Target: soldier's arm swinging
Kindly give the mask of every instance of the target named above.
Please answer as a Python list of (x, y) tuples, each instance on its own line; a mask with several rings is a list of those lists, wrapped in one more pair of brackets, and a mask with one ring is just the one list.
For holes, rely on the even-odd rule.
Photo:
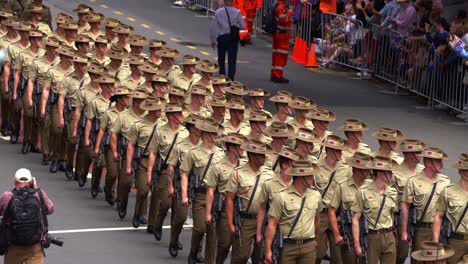
[(265, 240), (265, 262), (268, 263), (273, 263), (272, 256), (273, 258), (272, 245), (273, 241), (276, 231), (277, 226), (279, 222), (279, 219), (270, 216), (268, 225), (266, 229)]
[(261, 244), (262, 240), (262, 236), (263, 226), (266, 215), (266, 203), (261, 203), (259, 206), (257, 215), (257, 219), (256, 238), (256, 242), (257, 244)]
[(129, 140), (127, 146), (126, 163), (126, 174), (127, 176), (131, 176), (132, 165), (134, 150), (135, 152), (135, 142), (131, 142)]
[(17, 98), (18, 89), (20, 76), (21, 74), (21, 70), (15, 70), (14, 76), (13, 87), (13, 97), (16, 101), (17, 100), (21, 98)]
[(64, 127), (64, 109), (65, 95), (59, 94), (58, 99), (57, 108), (58, 106), (58, 123), (59, 127)]
[(234, 216), (234, 204), (235, 194), (230, 192), (226, 192), (226, 199), (225, 197), (226, 208), (227, 222), (229, 227), (229, 231), (233, 234), (235, 233)]
[(27, 97), (28, 107), (32, 107), (33, 105), (33, 101), (32, 97), (34, 88), (35, 80), (33, 79), (28, 79), (26, 91), (25, 92)]
[(338, 245), (342, 245), (344, 242), (343, 237), (340, 233), (338, 225), (338, 221), (336, 215), (336, 209), (332, 207), (330, 207), (328, 213), (328, 215), (332, 231), (335, 238), (335, 243)]
[(171, 165), (168, 165), (166, 169), (166, 171), (167, 177), (169, 182), (168, 183), (169, 195), (172, 199), (174, 192), (174, 179), (175, 167)]
[(362, 250), (360, 242), (360, 228), (359, 224), (362, 213), (354, 212), (352, 218), (352, 229), (353, 237), (356, 253), (359, 256), (363, 256)]
[(188, 179), (188, 173), (184, 171), (181, 171), (181, 190), (182, 204), (187, 205), (188, 203)]
[(72, 127), (73, 128), (72, 132), (72, 136), (75, 137), (77, 136), (77, 132), (79, 123), (80, 122), (81, 114), (81, 109), (77, 107), (74, 111), (73, 115), (74, 117)]
[(401, 202), (400, 205), (400, 215), (401, 213), (400, 219), (401, 217), (400, 223), (402, 226), (402, 231), (401, 238), (398, 239), (401, 239), (403, 241), (407, 241), (408, 239), (408, 218), (409, 208), (409, 204), (404, 202)]
[(96, 138), (96, 141), (93, 152), (93, 156), (97, 157), (99, 155), (99, 151), (101, 143), (105, 133), (105, 129), (104, 128), (100, 128)]
[(111, 147), (111, 148), (113, 155), (114, 160), (118, 161), (117, 141), (117, 134), (115, 133), (111, 133), (110, 143)]
[(92, 125), (92, 120), (90, 120), (88, 119), (86, 123), (85, 131), (84, 144), (85, 146), (89, 146), (90, 144), (90, 137)]
[(319, 236), (320, 228), (320, 215), (318, 214), (317, 213), (314, 220), (315, 230), (315, 237), (317, 238)]
[(206, 205), (205, 220), (206, 224), (211, 224), (212, 216), (212, 210), (214, 197), (215, 189), (214, 187), (208, 187), (206, 197)]
[(157, 153), (153, 150), (150, 150), (149, 153), (148, 160), (147, 177), (147, 183), (149, 186), (150, 182), (151, 184), (152, 178), (155, 162), (157, 157)]
[(48, 99), (50, 91), (50, 87), (51, 87), (50, 83), (45, 83), (43, 87), (43, 90), (41, 100), (41, 105), (40, 114), (43, 118), (44, 117), (46, 109)]
[(436, 211), (435, 217), (434, 219), (432, 231), (433, 233), (433, 241), (438, 242), (439, 242), (440, 238), (440, 234), (441, 230), (442, 222), (444, 216), (444, 212), (438, 211)]
[(10, 64), (9, 62), (6, 62), (4, 66), (3, 75), (3, 82), (4, 92), (7, 93), (9, 92), (9, 87), (8, 82), (9, 84), (9, 78), (11, 69)]

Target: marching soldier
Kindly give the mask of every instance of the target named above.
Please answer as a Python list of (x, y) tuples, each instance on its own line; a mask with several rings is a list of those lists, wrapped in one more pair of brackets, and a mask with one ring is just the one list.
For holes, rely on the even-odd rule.
[(342, 158), (342, 152), (348, 149), (349, 145), (346, 141), (335, 135), (329, 135), (322, 145), (326, 155), (325, 158), (319, 160), (317, 164), (320, 170), (320, 172), (315, 178), (316, 187), (322, 196), (322, 200), (324, 204), (324, 210), (320, 215), (320, 229), (317, 238), (318, 247), (317, 250), (317, 259), (316, 263), (320, 263), (326, 254), (328, 249), (330, 249), (330, 261), (333, 263), (343, 263), (341, 256), (341, 250), (337, 245), (331, 230), (328, 214), (328, 207), (335, 189), (339, 182), (349, 178), (352, 174), (352, 169)]
[(49, 170), (52, 173), (56, 173), (59, 168), (65, 171), (66, 149), (64, 148), (63, 135), (64, 124), (63, 115), (60, 115), (59, 108), (63, 109), (63, 105), (59, 105), (58, 94), (64, 91), (62, 81), (65, 76), (74, 71), (73, 64), (74, 51), (67, 47), (62, 47), (57, 49), (61, 61), (56, 65), (48, 70), (46, 79), (44, 83), (41, 101), (41, 107), (40, 112), (41, 118), (46, 119), (46, 125), (50, 121), (50, 143), (52, 155), (51, 159), (52, 161)]
[[(133, 227), (138, 228), (141, 223), (146, 225), (149, 188), (151, 181), (151, 177), (147, 177), (148, 157), (150, 143), (155, 134), (157, 128), (164, 124), (160, 119), (163, 106), (163, 104), (160, 100), (155, 98), (156, 99), (146, 99), (140, 106), (141, 110), (149, 112), (146, 116), (132, 125), (128, 134), (127, 159), (127, 174), (135, 174), (136, 184), (137, 190), (135, 208), (135, 212), (132, 221)], [(133, 166), (134, 162), (136, 166)]]
[[(404, 157), (404, 161), (400, 165), (398, 169), (394, 171), (394, 183), (393, 187), (397, 190), (398, 194), (397, 202), (399, 206), (402, 200), (404, 189), (409, 179), (419, 174), (425, 167), (420, 162), (422, 153), (427, 147), (424, 143), (418, 140), (406, 139), (401, 142), (397, 147), (396, 150), (402, 152)], [(408, 256), (409, 250), (409, 241), (411, 238), (406, 241), (401, 240), (402, 228), (401, 221), (398, 221), (397, 234), (397, 263), (403, 264)], [(399, 209), (394, 216), (396, 217), (401, 217)]]
[(341, 250), (342, 260), (347, 263), (362, 263), (364, 259), (356, 257), (356, 252), (354, 248), (352, 230), (352, 220), (351, 207), (357, 192), (368, 180), (367, 180), (371, 174), (370, 166), (371, 166), (372, 157), (367, 154), (359, 152), (355, 152), (352, 157), (347, 158), (346, 161), (352, 168), (352, 175), (347, 179), (340, 181), (332, 193), (332, 197), (329, 202), (328, 217), (329, 215), (330, 226), (334, 236), (334, 240), (337, 246), (339, 246)]
[(307, 113), (312, 109), (316, 107), (317, 107), (316, 103), (305, 97), (301, 96), (296, 96), (290, 101), (288, 105), (289, 105), (290, 109), (293, 109), (295, 113), (295, 116), (293, 120), (289, 124), (294, 127), (294, 132), (299, 132), (297, 131), (301, 128), (305, 128), (314, 129), (314, 127), (313, 122), (306, 118)]
[(226, 92), (226, 96), (228, 100), (234, 100), (243, 101), (243, 96), (249, 94), (249, 90), (248, 87), (241, 83), (237, 81), (232, 81), (230, 86), (227, 86), (225, 90)]
[(169, 90), (168, 94), (169, 98), (169, 101), (172, 103), (183, 105), (185, 96), (186, 98), (187, 91), (182, 88), (176, 86), (172, 86)]
[(170, 72), (178, 70), (181, 68), (177, 65), (175, 65), (175, 59), (179, 57), (180, 57), (180, 53), (178, 50), (166, 47), (164, 47), (157, 51), (156, 54), (161, 57), (162, 62), (159, 65), (161, 72), (167, 76)]
[(130, 66), (130, 75), (125, 74), (124, 75), (125, 71), (119, 71), (117, 77), (120, 81), (122, 85), (134, 91), (139, 87), (144, 85), (146, 81), (146, 80), (139, 68), (140, 66), (144, 65), (144, 61), (143, 57), (137, 56), (133, 56), (128, 59), (128, 63)]
[(279, 263), (314, 263), (316, 256), (316, 243), (314, 243), (318, 232), (320, 221), (319, 213), (322, 211), (322, 203), (320, 193), (312, 187), (314, 186), (314, 177), (319, 171), (315, 164), (304, 161), (297, 161), (285, 172), (292, 177), (292, 184), (286, 189), (278, 193), (273, 199), (270, 205), (269, 216), (269, 221), (266, 232), (265, 245), (265, 263), (270, 264), (274, 262), (272, 248), (273, 241), (278, 225), (282, 236), (283, 244), (280, 255)]
[(314, 127), (314, 133), (322, 140), (322, 144), (316, 144), (315, 146), (314, 153), (317, 159), (324, 159), (326, 154), (324, 151), (323, 143), (324, 143), (329, 136), (333, 134), (329, 129), (330, 122), (332, 122), (336, 120), (335, 114), (327, 109), (319, 108), (314, 108), (305, 116), (311, 120)]
[(374, 154), (374, 156), (379, 156), (388, 157), (394, 160), (399, 164), (401, 164), (403, 160), (403, 157), (394, 151), (396, 147), (398, 142), (404, 138), (403, 134), (398, 130), (391, 128), (380, 128), (379, 131), (374, 132), (372, 135), (374, 138), (378, 139), (379, 144), (379, 148)]
[(168, 95), (169, 87), (167, 77), (164, 75), (159, 71), (156, 71), (158, 72), (152, 76), (151, 83), (152, 95), (157, 98), (164, 98), (167, 102), (169, 99), (169, 93)]
[(106, 73), (115, 77), (120, 76), (129, 76), (130, 74), (130, 70), (126, 64), (122, 64), (125, 57), (125, 53), (123, 49), (122, 49), (116, 45), (112, 45), (112, 47), (108, 50), (107, 55), (109, 57), (110, 61), (108, 64), (104, 66), (105, 68)]
[(83, 4), (79, 4), (73, 11), (77, 13), (78, 17), (78, 28), (77, 26), (78, 33), (80, 33), (85, 32), (90, 30), (90, 26), (87, 22), (86, 19), (88, 14), (92, 13), (94, 11), (93, 8)]
[(142, 73), (142, 77), (143, 77), (145, 81), (143, 85), (146, 89), (148, 94), (152, 94), (153, 92), (153, 76), (157, 74), (159, 71), (158, 66), (145, 60), (144, 64), (139, 66), (138, 68)]
[(130, 44), (128, 43), (129, 41), (129, 36), (134, 30), (134, 28), (130, 26), (122, 24), (119, 25), (119, 26), (113, 29), (113, 31), (117, 36), (117, 40), (115, 43), (116, 45), (125, 51), (126, 55), (128, 55), (131, 51)]
[(289, 115), (291, 115), (291, 109), (288, 104), (292, 101), (292, 95), (290, 92), (284, 91), (278, 91), (275, 95), (270, 98), (269, 101), (273, 102), (275, 104), (276, 110), (276, 115), (275, 113), (270, 121), (270, 123), (276, 121), (287, 123), (293, 122), (293, 118)]
[(272, 142), (272, 138), (266, 135), (265, 134), (264, 132), (267, 126), (267, 122), (269, 121), (270, 117), (267, 112), (260, 110), (255, 110), (250, 112), (250, 114), (248, 119), (251, 130), (250, 134), (246, 136), (250, 140), (256, 140), (261, 142), (265, 144), (269, 144)]
[(224, 128), (224, 134), (231, 133), (239, 133), (245, 136), (249, 135), (251, 130), (249, 124), (244, 121), (245, 105), (243, 101), (237, 100), (230, 100), (227, 105), (227, 109), (229, 109), (229, 114), (230, 118), (224, 121), (222, 125)]
[(245, 115), (248, 120), (249, 116), (252, 111), (260, 110), (266, 112), (271, 118), (272, 114), (264, 109), (265, 103), (265, 99), (266, 97), (270, 97), (271, 95), (270, 93), (260, 88), (254, 88), (249, 90), (249, 94), (248, 95), (249, 99), (250, 107), (246, 113)]
[[(45, 43), (45, 52), (44, 56), (34, 59), (29, 70), (28, 83), (27, 91), (29, 96), (30, 91), (32, 91), (31, 98), (34, 107), (36, 108), (34, 116), (34, 122), (37, 126), (36, 134), (39, 139), (39, 143), (41, 147), (42, 157), (42, 165), (49, 165), (49, 156), (51, 152), (50, 143), (50, 122), (45, 120), (40, 117), (40, 110), (42, 107), (42, 96), (43, 88), (47, 78), (48, 70), (58, 65), (60, 58), (56, 55), (58, 54), (56, 50), (59, 46), (59, 40), (54, 37), (48, 37)], [(35, 145), (37, 142), (33, 142)]]
[[(12, 8), (16, 11), (16, 15), (22, 20), (25, 21), (29, 21), (33, 15), (33, 11), (28, 8), (24, 8), (32, 5), (41, 6), (42, 6), (42, 10), (41, 14), (42, 16), (41, 21), (46, 25), (49, 27), (49, 31), (52, 27), (52, 18), (50, 8), (46, 6), (42, 5), (43, 0), (31, 0), (33, 1), (25, 0), (21, 0), (19, 1), (10, 1), (13, 3), (18, 3), (22, 2), (23, 3), (21, 9), (22, 10), (19, 10), (15, 8)], [(30, 4), (27, 3), (29, 2)]]
[(54, 20), (56, 24), (56, 29), (54, 33), (51, 35), (56, 37), (61, 41), (63, 41), (65, 38), (65, 32), (61, 25), (73, 21), (73, 17), (63, 13), (58, 13), (55, 19)]
[[(445, 187), (442, 191), (436, 205), (436, 211), (433, 228), (433, 241), (440, 241), (444, 238), (439, 235), (442, 233), (451, 233), (447, 243), (455, 250), (455, 254), (450, 258), (448, 259), (448, 263), (467, 263), (468, 257), (467, 240), (468, 242), (468, 217), (467, 213), (468, 203), (468, 154), (463, 152), (460, 156), (458, 161), (451, 166), (456, 169), (457, 169), (461, 180), (457, 183), (453, 183)], [(445, 217), (451, 223), (451, 229), (447, 230), (442, 230), (450, 227), (442, 227), (442, 219)]]
[(211, 108), (211, 113), (212, 111), (211, 118), (212, 118), (220, 124), (223, 124), (226, 119), (229, 115), (227, 111), (226, 112), (227, 101), (225, 96), (220, 94), (214, 94), (210, 100), (209, 100), (208, 104)]
[(145, 60), (150, 57), (147, 54), (143, 53), (144, 49), (144, 48), (148, 46), (148, 42), (146, 38), (140, 35), (134, 34), (129, 36), (129, 43), (131, 51), (129, 55), (132, 56), (138, 56), (143, 57)]
[(108, 17), (105, 22), (104, 24), (105, 30), (105, 37), (107, 40), (108, 44), (108, 48), (116, 43), (118, 39), (114, 30), (116, 28), (120, 25), (120, 21), (119, 21), (116, 19)]
[(224, 263), (228, 255), (233, 242), (234, 236), (230, 233), (227, 220), (225, 200), (228, 181), (230, 176), (235, 169), (235, 168), (243, 165), (242, 152), (241, 145), (243, 145), (246, 139), (243, 135), (236, 133), (229, 133), (221, 139), (223, 141), (226, 148), (226, 154), (224, 158), (214, 165), (214, 169), (207, 176), (207, 188), (205, 220), (207, 225), (215, 224), (216, 232), (216, 258), (215, 263), (220, 264)]
[(85, 16), (84, 20), (88, 23), (90, 29), (82, 32), (86, 35), (94, 41), (103, 33), (101, 30), (101, 26), (102, 22), (104, 19), (104, 15), (100, 13), (89, 13)]
[(402, 225), (401, 238), (404, 242), (408, 240), (408, 223), (410, 206), (414, 207), (416, 218), (414, 236), (412, 243), (412, 251), (421, 250), (421, 242), (432, 240), (432, 230), (434, 218), (436, 211), (436, 204), (443, 188), (450, 184), (450, 180), (447, 176), (440, 173), (443, 168), (443, 161), (449, 158), (442, 150), (435, 148), (426, 148), (422, 153), (424, 168), (420, 173), (413, 177), (409, 178), (403, 192), (401, 207), (401, 221)]
[(339, 127), (338, 130), (343, 131), (348, 143), (349, 143), (350, 147), (349, 149), (343, 152), (343, 158), (346, 159), (352, 157), (355, 152), (359, 152), (371, 155), (371, 151), (369, 146), (365, 143), (361, 142), (363, 137), (363, 132), (368, 130), (368, 126), (361, 121), (356, 119), (346, 119), (344, 124)]
[(226, 93), (226, 89), (230, 84), (231, 83), (229, 78), (227, 78), (223, 75), (218, 75), (220, 76), (213, 76), (211, 77), (211, 81), (213, 88), (213, 92), (214, 94), (218, 94), (225, 95)]
[(195, 81), (194, 85), (201, 85), (205, 87), (210, 93), (210, 94), (214, 92), (214, 90), (211, 79), (215, 73), (219, 71), (219, 66), (215, 63), (211, 62), (207, 60), (203, 60), (198, 64), (196, 65), (196, 69), (200, 71), (200, 78), (196, 83)]
[(63, 29), (64, 33), (64, 37), (62, 41), (63, 44), (68, 48), (72, 49), (76, 51), (77, 49), (75, 45), (75, 39), (77, 38), (78, 34), (78, 23), (77, 25), (75, 21), (68, 21), (65, 23), (59, 25)]
[(314, 132), (312, 129), (304, 128), (300, 128), (297, 133), (296, 132), (294, 136), (295, 142), (295, 150), (298, 152), (302, 159), (313, 163), (317, 163), (317, 158), (313, 154), (314, 146), (317, 144), (321, 144), (322, 141), (318, 137)]
[(77, 36), (75, 40), (75, 45), (76, 49), (75, 53), (80, 56), (87, 57), (93, 56), (92, 55), (90, 52), (91, 47), (90, 44), (91, 40), (87, 35), (81, 34)]
[(184, 115), (188, 115), (188, 113), (193, 113), (197, 115), (199, 115), (205, 118), (211, 116), (211, 111), (206, 105), (206, 97), (209, 92), (204, 86), (200, 85), (193, 85), (190, 91), (189, 90), (190, 97), (189, 97), (191, 102), (188, 106), (186, 111)]
[(207, 225), (205, 221), (206, 196), (207, 190), (207, 174), (213, 170), (213, 164), (219, 162), (225, 155), (223, 150), (215, 145), (218, 140), (218, 135), (221, 129), (218, 123), (212, 119), (206, 119), (195, 125), (201, 133), (201, 143), (190, 150), (185, 157), (181, 165), (181, 177), (182, 203), (185, 205), (191, 204), (193, 219), (193, 225), (191, 243), (191, 247), (188, 259), (188, 263), (197, 263), (201, 260), (197, 255), (200, 249), (200, 245), (206, 233), (205, 254), (204, 263), (214, 263), (215, 259), (216, 241), (214, 225)]
[[(398, 164), (390, 158), (376, 156), (372, 161), (371, 169), (373, 170), (374, 180), (366, 184), (362, 185), (356, 194), (351, 207), (353, 213), (352, 220), (352, 227), (355, 250), (358, 257), (367, 257), (367, 263), (374, 264), (380, 263), (385, 264), (391, 264), (396, 262), (396, 240), (393, 231), (393, 214), (397, 207), (396, 201), (397, 199), (397, 191), (391, 186), (393, 171), (397, 168)], [(367, 242), (368, 248), (364, 248), (365, 244), (361, 242), (361, 236), (363, 241)], [(360, 226), (368, 226), (368, 228), (360, 228)]]
[[(93, 152), (93, 157), (98, 160), (104, 155), (106, 167), (106, 176), (104, 189), (105, 199), (109, 205), (113, 206), (115, 202), (115, 190), (114, 186), (118, 177), (119, 167), (119, 162), (114, 159), (112, 148), (110, 146), (110, 129), (116, 121), (124, 112), (128, 106), (130, 101), (129, 96), (132, 92), (126, 87), (116, 87), (110, 98), (110, 102), (116, 102), (113, 106), (109, 107), (103, 114), (99, 123), (99, 130)], [(106, 98), (110, 94), (106, 94)]]
[(250, 140), (240, 147), (247, 152), (248, 162), (242, 166), (236, 168), (230, 175), (226, 190), (226, 211), (228, 224), (230, 233), (235, 236), (233, 243), (231, 258), (231, 263), (235, 264), (242, 263), (246, 263), (252, 257), (252, 263), (259, 263), (261, 250), (256, 241), (256, 236), (257, 224), (256, 219), (259, 206), (259, 199), (262, 187), (264, 182), (274, 177), (274, 174), (269, 167), (265, 166), (266, 154), (272, 150), (260, 141)]
[[(190, 55), (184, 55), (181, 63), (182, 69), (176, 68), (173, 69), (167, 73), (168, 78), (172, 83), (172, 85), (182, 88), (187, 91), (188, 91), (192, 88), (190, 87), (200, 79), (200, 75), (196, 73), (196, 65), (200, 63), (201, 60), (197, 57)], [(163, 51), (163, 59), (164, 57), (164, 49)]]
[[(117, 207), (119, 218), (121, 219), (125, 218), (127, 212), (128, 198), (131, 189), (133, 177), (131, 169), (131, 157), (127, 157), (127, 149), (131, 126), (136, 122), (141, 120), (148, 114), (140, 107), (141, 103), (147, 98), (146, 90), (145, 89), (139, 89), (135, 90), (130, 89), (133, 93), (129, 96), (132, 101), (132, 106), (119, 117), (110, 129), (111, 135), (111, 147), (113, 151), (114, 159), (120, 161), (120, 165), (118, 179)], [(97, 177), (94, 183), (94, 189), (98, 188), (100, 177)]]
[[(33, 4), (35, 3), (31, 4), (27, 10), (27, 12), (30, 12), (30, 18), (24, 20), (26, 21), (30, 21), (35, 28), (36, 29), (40, 31), (44, 34), (46, 35), (50, 35), (52, 33), (51, 28), (47, 23), (42, 22), (44, 14), (48, 11), (50, 16), (50, 10), (45, 6), (41, 4)], [(50, 18), (48, 19), (49, 23), (50, 23)]]
[(110, 59), (107, 55), (108, 49), (108, 41), (105, 37), (105, 36), (101, 34), (102, 35), (97, 36), (95, 40), (94, 41), (94, 49), (93, 60), (97, 61), (100, 65), (105, 66), (110, 63)]
[(153, 40), (149, 40), (148, 47), (149, 45), (149, 56), (148, 61), (156, 65), (160, 65), (162, 63), (162, 59), (161, 58), (158, 54), (158, 51), (162, 48), (166, 46), (166, 42), (161, 40), (151, 39)]
[(264, 133), (268, 136), (272, 138), (272, 140), (270, 144), (272, 148), (272, 153), (267, 154), (267, 158), (265, 164), (271, 168), (273, 172), (278, 172), (280, 169), (279, 164), (280, 156), (277, 154), (281, 152), (283, 147), (288, 145), (290, 139), (294, 134), (294, 128), (290, 125), (283, 123), (275, 121), (270, 124), (265, 130)]

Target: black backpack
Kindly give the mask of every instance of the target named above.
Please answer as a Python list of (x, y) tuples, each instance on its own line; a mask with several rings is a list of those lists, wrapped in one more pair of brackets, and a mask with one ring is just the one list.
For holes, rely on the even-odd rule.
[(272, 34), (276, 33), (277, 28), (276, 19), (276, 9), (278, 5), (278, 4), (276, 1), (267, 11), (267, 13), (263, 15), (262, 20), (264, 22), (262, 26), (263, 31), (264, 31), (267, 33)]
[(8, 236), (8, 242), (14, 245), (21, 245), (26, 246), (35, 244), (41, 242), (42, 236), (44, 232), (43, 227), (41, 209), (41, 200), (35, 196), (36, 191), (42, 197), (41, 189), (36, 190), (32, 188), (24, 187), (24, 188), (12, 190), (13, 195), (7, 208), (6, 213)]

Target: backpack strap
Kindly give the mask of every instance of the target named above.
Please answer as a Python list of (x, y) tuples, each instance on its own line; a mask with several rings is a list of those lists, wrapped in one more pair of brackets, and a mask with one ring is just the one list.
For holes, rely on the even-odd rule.
[(47, 220), (48, 209), (45, 204), (45, 199), (44, 201), (42, 190), (39, 188), (35, 190), (38, 194), (40, 202), (42, 219), (43, 219), (44, 228), (43, 232), (46, 233), (48, 232), (48, 218)]

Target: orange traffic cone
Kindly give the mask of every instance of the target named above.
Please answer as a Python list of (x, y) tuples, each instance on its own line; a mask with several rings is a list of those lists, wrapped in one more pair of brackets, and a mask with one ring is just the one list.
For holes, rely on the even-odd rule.
[(301, 39), (300, 38), (301, 44), (299, 47), (298, 56), (296, 62), (299, 64), (306, 64), (307, 60), (307, 42)]
[(300, 39), (297, 35), (294, 42), (294, 44), (293, 51), (291, 56), (290, 57), (293, 61), (297, 61), (296, 60), (298, 56), (298, 52), (299, 48), (298, 50), (300, 43), (299, 44), (300, 40)]
[(318, 67), (319, 65), (317, 64), (315, 50), (315, 44), (312, 42), (310, 46), (310, 48), (308, 57), (307, 62), (305, 65), (305, 67)]

